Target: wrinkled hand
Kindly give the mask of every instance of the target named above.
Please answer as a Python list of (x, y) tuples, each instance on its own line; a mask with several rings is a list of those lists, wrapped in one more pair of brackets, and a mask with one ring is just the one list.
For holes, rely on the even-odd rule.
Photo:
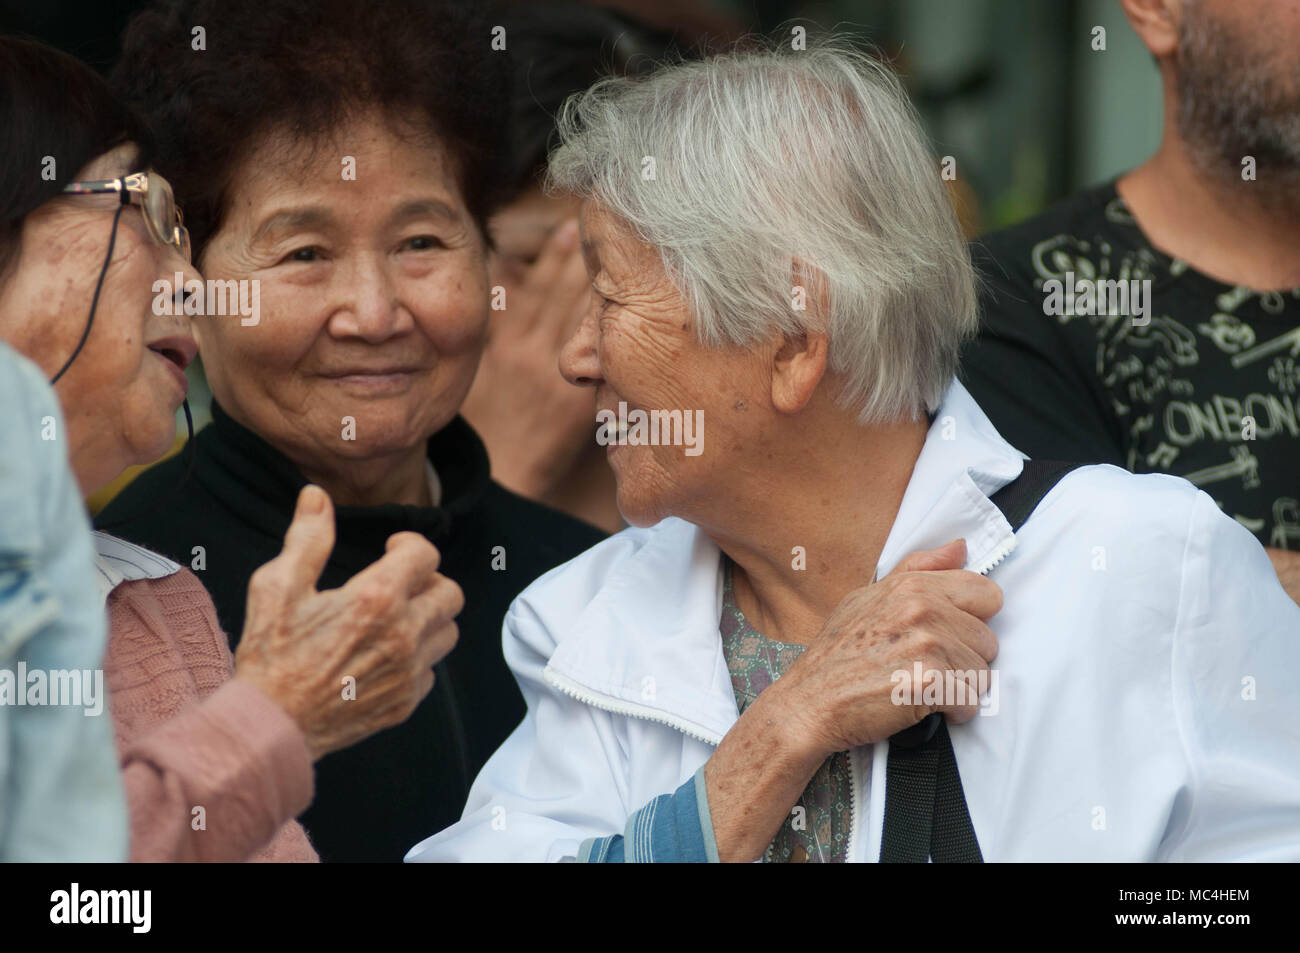
[(485, 350), (473, 384), (461, 412), (482, 436), (492, 462), (493, 476), (509, 489), (534, 498), (546, 497), (595, 435), (594, 397), (589, 389), (571, 386), (561, 375), (557, 363), (563, 343), (573, 334), (589, 304), (590, 284), (581, 255), (576, 220), (560, 224), (546, 241), (536, 262), (506, 287), (506, 310), (492, 313)]
[[(849, 593), (829, 616), (814, 641), (769, 691), (779, 688), (783, 716), (797, 726), (797, 734), (824, 756), (882, 740), (911, 726), (933, 711), (945, 712), (950, 723), (962, 723), (974, 717), (978, 710), (977, 680), (997, 654), (997, 639), (986, 623), (1002, 606), (1001, 588), (987, 578), (959, 568), (965, 563), (965, 541), (955, 540), (941, 548), (910, 554), (884, 579)], [(935, 704), (895, 704), (893, 672), (911, 672), (919, 660), (923, 671), (962, 671), (968, 687), (963, 706), (950, 697)], [(913, 691), (919, 703), (922, 686), (915, 685)]]
[[(320, 592), (314, 587), (334, 546), (334, 516), (329, 496), (320, 487), (306, 486), (301, 493), (281, 554), (256, 570), (249, 583), (246, 624), (235, 658), (235, 677), (248, 681), (277, 703), (302, 727), (313, 761), (407, 719), (434, 686), (433, 666), (453, 648), (459, 636), (453, 620), (465, 603), (459, 586), (437, 572), (440, 557), (435, 547), (417, 533), (398, 533), (388, 538), (385, 555), (339, 588)], [(355, 678), (354, 696), (345, 698), (345, 677)]]

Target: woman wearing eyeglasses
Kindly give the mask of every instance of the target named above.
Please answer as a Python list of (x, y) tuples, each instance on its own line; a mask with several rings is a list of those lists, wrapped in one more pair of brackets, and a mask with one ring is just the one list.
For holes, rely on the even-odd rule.
[[(316, 592), (315, 584), (333, 543), (332, 504), (318, 487), (303, 490), (279, 556), (261, 568), (249, 586), (247, 618), (238, 655), (233, 661), (212, 602), (199, 578), (173, 561), (104, 533), (95, 534), (100, 590), (80, 593), (87, 602), (106, 608), (110, 627), (104, 671), (126, 793), (133, 860), (316, 860), (316, 854), (294, 817), (312, 801), (314, 761), (405, 719), (432, 687), (432, 667), (456, 643), (460, 588), (437, 572), (437, 551), (413, 533), (388, 538), (384, 557), (335, 590)], [(150, 169), (150, 137), (100, 78), (78, 61), (34, 42), (0, 37), (0, 338), (34, 362), (54, 384), (67, 425), (50, 437), (63, 442), (82, 494), (90, 494), (132, 465), (154, 461), (170, 446), (186, 388), (185, 367), (197, 350), (185, 317), (155, 306), (156, 282), (199, 279), (189, 260), (188, 237), (166, 181)], [(5, 426), (38, 427), (42, 422), (12, 419)], [(352, 695), (339, 691), (351, 679)]]

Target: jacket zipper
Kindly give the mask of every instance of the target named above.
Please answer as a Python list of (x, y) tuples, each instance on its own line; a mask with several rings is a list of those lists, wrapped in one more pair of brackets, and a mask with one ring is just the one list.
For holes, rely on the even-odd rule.
[(1010, 535), (982, 561), (980, 565), (972, 570), (981, 575), (986, 575), (1015, 549), (1016, 542), (1015, 535)]
[[(849, 760), (849, 771), (851, 786), (849, 829), (845, 860), (850, 863), (855, 862), (855, 840), (858, 828), (857, 819), (858, 804), (860, 797), (860, 789), (856, 753), (856, 749), (849, 749), (847, 753)], [(772, 863), (775, 837), (764, 852), (764, 863)]]
[(860, 796), (858, 766), (855, 748), (848, 751), (851, 787), (850, 812), (850, 823), (846, 857), (846, 862), (856, 862), (855, 843), (858, 827), (858, 813)]
[(692, 738), (716, 747), (722, 741), (719, 736), (709, 734), (702, 728), (679, 719), (670, 718), (655, 710), (591, 691), (564, 676), (558, 674), (548, 666), (543, 671), (543, 678), (555, 688), (583, 703), (621, 716), (632, 717), (668, 726)]
[[(552, 686), (584, 704), (622, 716), (633, 717), (670, 727), (690, 737), (715, 747), (720, 743), (721, 739), (698, 730), (680, 719), (673, 719), (651, 709), (588, 690), (572, 680), (558, 674), (548, 667), (543, 670), (544, 680)], [(859, 809), (860, 789), (857, 760), (855, 750), (849, 749), (849, 760), (851, 787), (850, 823), (846, 857), (851, 863), (855, 855), (855, 842), (859, 826), (857, 815)], [(770, 862), (772, 847), (770, 843), (764, 854), (765, 862)]]

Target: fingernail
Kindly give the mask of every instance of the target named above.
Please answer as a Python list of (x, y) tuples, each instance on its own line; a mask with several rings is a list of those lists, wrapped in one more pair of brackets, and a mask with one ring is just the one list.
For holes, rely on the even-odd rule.
[(324, 508), (323, 491), (314, 485), (305, 486), (300, 496), (299, 503), (299, 510), (306, 515), (315, 515), (321, 513)]

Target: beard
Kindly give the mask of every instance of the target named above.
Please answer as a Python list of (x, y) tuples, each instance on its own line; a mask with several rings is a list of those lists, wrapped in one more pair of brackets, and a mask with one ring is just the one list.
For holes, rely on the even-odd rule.
[[(1214, 21), (1199, 5), (1188, 5), (1181, 29), (1177, 63), (1178, 127), (1196, 165), (1205, 173), (1230, 184), (1254, 186), (1253, 195), (1295, 208), (1300, 206), (1300, 72), (1288, 39), (1262, 30), (1257, 34), (1244, 33), (1237, 24)], [(1254, 157), (1257, 180), (1243, 181), (1243, 158)]]

